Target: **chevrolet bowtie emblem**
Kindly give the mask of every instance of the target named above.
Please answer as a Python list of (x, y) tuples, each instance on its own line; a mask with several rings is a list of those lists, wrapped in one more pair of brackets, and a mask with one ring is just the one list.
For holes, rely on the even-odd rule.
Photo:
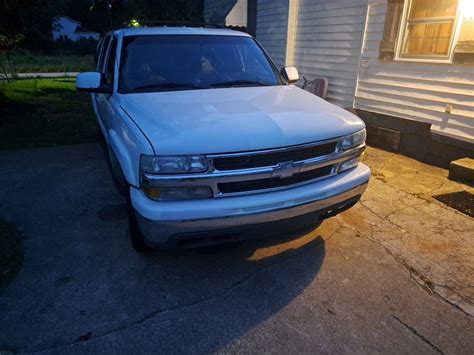
[(278, 167), (273, 170), (272, 177), (278, 177), (281, 179), (293, 177), (296, 174), (300, 172), (302, 165), (301, 163), (295, 163), (291, 161), (292, 162), (288, 162), (280, 163)]

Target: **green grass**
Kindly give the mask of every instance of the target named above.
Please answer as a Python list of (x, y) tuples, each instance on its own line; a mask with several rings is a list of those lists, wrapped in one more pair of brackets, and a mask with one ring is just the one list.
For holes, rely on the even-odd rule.
[(78, 93), (75, 89), (75, 78), (59, 78), (57, 79), (38, 79), (18, 80), (7, 83), (0, 83), (0, 149), (8, 149), (29, 148), (84, 143), (97, 141), (99, 137), (99, 132), (94, 118), (89, 95), (84, 93)]
[[(33, 73), (56, 72), (72, 72), (93, 71), (93, 55), (66, 55), (62, 56), (58, 55), (53, 56), (43, 55), (27, 52), (13, 52), (11, 55), (11, 59), (18, 73)], [(0, 63), (3, 63), (6, 67), (6, 55), (2, 54), (0, 57)]]
[(21, 235), (15, 227), (13, 223), (8, 222), (0, 218), (0, 290), (8, 285), (21, 268), (23, 261), (23, 244)]

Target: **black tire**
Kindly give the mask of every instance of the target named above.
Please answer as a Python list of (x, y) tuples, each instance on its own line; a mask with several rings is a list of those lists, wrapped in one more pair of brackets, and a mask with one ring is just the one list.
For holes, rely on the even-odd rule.
[(145, 253), (149, 252), (153, 249), (146, 244), (138, 224), (136, 216), (135, 211), (131, 203), (130, 194), (128, 192), (127, 205), (129, 222), (130, 236), (130, 240), (133, 247), (137, 252), (141, 253)]
[(104, 138), (102, 137), (101, 143), (106, 159), (107, 164), (112, 177), (113, 182), (117, 190), (121, 195), (126, 196), (127, 202), (127, 208), (129, 223), (130, 240), (133, 247), (137, 252), (142, 253), (150, 252), (152, 248), (148, 246), (145, 242), (137, 221), (134, 208), (131, 203), (130, 192), (130, 186), (126, 180), (119, 163), (113, 152), (107, 144)]
[(127, 196), (129, 192), (129, 185), (126, 180), (119, 162), (112, 150), (110, 148), (104, 140), (103, 147), (106, 160), (114, 185), (117, 191), (123, 196)]

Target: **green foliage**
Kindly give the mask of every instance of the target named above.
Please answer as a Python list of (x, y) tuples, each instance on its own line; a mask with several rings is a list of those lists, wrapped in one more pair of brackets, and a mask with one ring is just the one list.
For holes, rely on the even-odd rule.
[(76, 92), (75, 87), (75, 80), (71, 78), (59, 78), (57, 79), (37, 79), (19, 80), (8, 83), (0, 84), (0, 149), (33, 148), (43, 146), (51, 146), (92, 142), (98, 140), (99, 134), (90, 104), (90, 95)]
[(82, 38), (76, 41), (72, 41), (68, 39), (56, 40), (54, 44), (54, 53), (57, 55), (65, 55), (63, 54), (72, 55), (94, 55), (97, 45), (97, 40), (91, 39)]
[(12, 48), (17, 47), (15, 46), (25, 38), (22, 34), (14, 34), (10, 36), (8, 36), (5, 34), (0, 33), (0, 49)]
[(130, 0), (126, 1), (120, 0), (96, 0), (92, 7), (90, 0), (78, 0), (70, 2), (69, 14), (82, 23), (86, 27), (97, 32), (107, 32), (111, 27), (115, 28), (129, 25), (132, 19), (141, 24), (149, 25), (156, 21), (173, 21), (202, 22), (203, 18), (203, 0)]
[[(57, 72), (72, 72), (93, 71), (93, 55), (68, 55), (66, 50), (61, 55), (46, 55), (24, 50), (16, 50), (11, 55), (11, 59), (18, 73), (34, 73)], [(0, 52), (0, 65), (6, 58), (2, 58), (2, 54)]]
[(24, 253), (21, 235), (15, 227), (15, 225), (0, 218), (0, 289), (6, 287), (20, 270), (23, 262), (23, 253)]

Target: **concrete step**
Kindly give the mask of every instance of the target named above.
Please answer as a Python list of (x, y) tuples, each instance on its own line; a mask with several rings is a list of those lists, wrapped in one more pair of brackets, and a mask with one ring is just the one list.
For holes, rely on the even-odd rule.
[(449, 179), (453, 180), (466, 182), (469, 183), (474, 184), (474, 159), (468, 158), (462, 158), (464, 159), (459, 159), (451, 162), (449, 166)]

